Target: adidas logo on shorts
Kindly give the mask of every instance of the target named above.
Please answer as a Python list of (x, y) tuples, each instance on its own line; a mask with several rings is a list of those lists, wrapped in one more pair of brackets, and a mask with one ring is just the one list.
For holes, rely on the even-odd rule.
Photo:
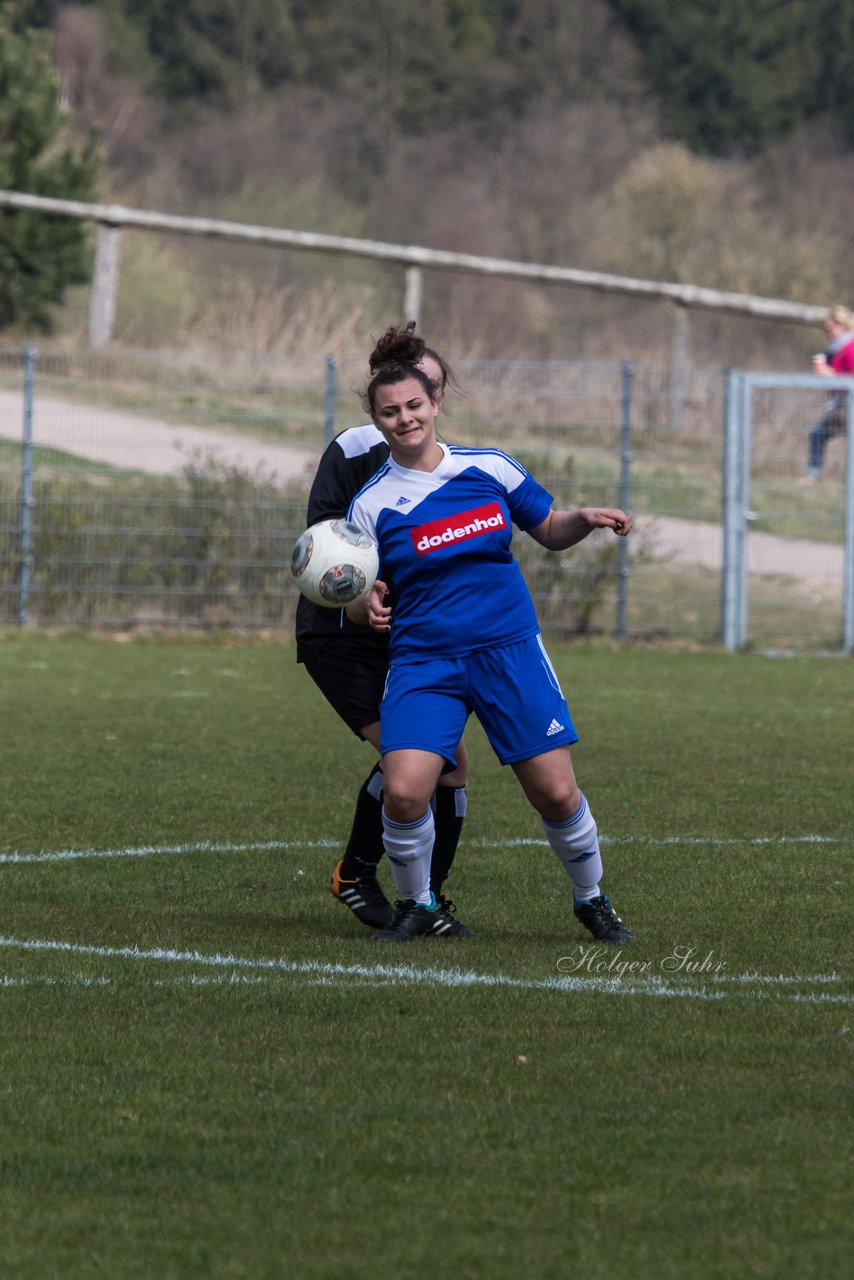
[(555, 719), (553, 719), (546, 732), (546, 736), (552, 736), (564, 730), (564, 726)]

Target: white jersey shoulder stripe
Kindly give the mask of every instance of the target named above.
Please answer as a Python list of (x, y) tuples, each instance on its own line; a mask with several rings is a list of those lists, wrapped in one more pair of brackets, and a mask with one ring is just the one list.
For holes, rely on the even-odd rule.
[(439, 488), (455, 478), (474, 468), (490, 476), (509, 494), (515, 492), (529, 477), (528, 473), (513, 457), (495, 449), (480, 449), (443, 445), (445, 460), (434, 472), (409, 472), (396, 465), (391, 459), (382, 465), (374, 475), (355, 496), (351, 504), (349, 514), (351, 519), (357, 507), (366, 517), (375, 521), (382, 510), (399, 508), (410, 515)]
[(496, 448), (480, 448), (450, 445), (448, 449), (455, 462), (462, 464), (464, 459), (479, 463), (482, 468), (506, 484), (508, 491), (512, 491), (528, 477), (529, 473), (515, 458)]
[(524, 473), (528, 474), (525, 468), (511, 455), (495, 447), (479, 447), (455, 445), (448, 445), (449, 451), (453, 454), (478, 456), (479, 455), (493, 455), (502, 459)]

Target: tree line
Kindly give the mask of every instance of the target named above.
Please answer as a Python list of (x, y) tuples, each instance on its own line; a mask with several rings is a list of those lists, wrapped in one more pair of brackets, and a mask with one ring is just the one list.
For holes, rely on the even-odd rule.
[[(519, 0), (76, 0), (0, 0), (0, 186), (90, 200), (106, 185), (131, 201), (146, 196), (146, 183), (172, 153), (174, 202), (203, 200), (228, 216), (243, 217), (240, 198), (264, 208), (266, 220), (401, 240), (414, 220), (435, 230), (417, 238), (441, 245), (447, 216), (425, 195), (400, 189), (398, 173), (417, 155), (428, 179), (441, 178), (447, 203), (477, 202), (477, 218), (463, 223), (487, 253), (567, 262), (604, 227), (601, 192), (622, 189), (645, 226), (646, 274), (709, 271), (703, 282), (731, 287), (755, 258), (764, 216), (755, 197), (756, 224), (744, 227), (741, 257), (721, 252), (694, 262), (710, 231), (693, 213), (730, 200), (730, 181), (707, 165), (739, 157), (768, 156), (765, 199), (781, 180), (774, 150), (801, 129), (826, 123), (839, 147), (854, 149), (854, 99), (850, 87), (854, 0)], [(81, 224), (0, 212), (0, 326), (46, 328), (66, 285), (87, 278), (89, 233)], [(807, 259), (801, 271), (774, 269), (743, 287), (784, 294), (812, 283)], [(568, 120), (586, 151), (569, 190), (554, 183), (555, 157), (572, 149)], [(513, 190), (503, 171), (510, 164), (527, 199), (511, 225)], [(616, 246), (604, 243), (600, 267), (622, 270)], [(608, 206), (611, 236), (620, 231), (618, 214)], [(666, 148), (648, 160), (642, 152), (655, 141)], [(674, 191), (692, 216), (673, 209)], [(289, 178), (273, 190), (272, 172)], [(792, 263), (784, 247), (777, 260)]]
[[(659, 100), (671, 134), (699, 151), (722, 155), (733, 148), (759, 147), (806, 121), (828, 114), (839, 121), (854, 146), (854, 101), (850, 81), (854, 33), (854, 0), (602, 0), (482, 0), (77, 0), (102, 14), (114, 33), (131, 35), (115, 46), (128, 71), (149, 77), (154, 88), (169, 101), (236, 100), (249, 91), (301, 84), (337, 91), (371, 86), (390, 95), (396, 128), (417, 133), (460, 117), (487, 119), (522, 113), (543, 94), (568, 101), (590, 91), (598, 69), (579, 60), (586, 33), (606, 34), (606, 55), (613, 52), (614, 34), (597, 10), (603, 7), (627, 35), (650, 87)], [(1, 7), (12, 12), (17, 28), (50, 27), (65, 0), (8, 0)]]
[[(306, 0), (101, 0), (102, 5), (119, 4), (128, 22), (137, 25), (156, 64), (156, 86), (170, 99), (196, 99), (209, 95), (236, 97), (255, 85), (274, 90), (289, 82), (337, 90), (380, 79), (391, 96), (395, 127), (417, 133), (463, 115), (491, 121), (522, 112), (544, 93), (567, 100), (589, 91), (591, 74), (579, 75), (579, 50), (590, 22), (590, 0)], [(837, 116), (854, 146), (854, 97), (850, 84), (854, 26), (853, 0), (607, 0), (640, 56), (650, 86), (660, 101), (670, 133), (697, 151), (721, 155), (735, 148), (755, 149), (817, 115)], [(33, 0), (35, 9), (47, 10), (46, 0)]]

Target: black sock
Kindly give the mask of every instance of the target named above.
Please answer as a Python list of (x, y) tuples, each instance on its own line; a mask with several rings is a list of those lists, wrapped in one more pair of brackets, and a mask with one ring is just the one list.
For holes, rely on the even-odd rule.
[(349, 838), (343, 857), (340, 873), (342, 879), (357, 879), (361, 876), (375, 874), (376, 868), (384, 853), (382, 814), (382, 771), (377, 763), (360, 788)]
[(438, 896), (442, 885), (449, 875), (455, 856), (467, 807), (467, 798), (465, 787), (438, 786), (434, 794), (433, 803), (435, 818), (435, 837), (431, 863), (430, 888)]

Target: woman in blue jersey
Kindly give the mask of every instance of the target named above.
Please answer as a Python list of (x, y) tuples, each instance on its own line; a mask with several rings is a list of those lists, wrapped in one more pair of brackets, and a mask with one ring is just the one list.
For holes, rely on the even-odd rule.
[(602, 868), (596, 823), (576, 783), (569, 747), (579, 737), (541, 638), (533, 602), (510, 547), (513, 523), (549, 550), (566, 550), (600, 527), (626, 537), (632, 525), (620, 509), (587, 508), (572, 512), (552, 510), (552, 498), (516, 460), (499, 450), (467, 448), (440, 443), (435, 429), (439, 406), (429, 379), (417, 367), (423, 345), (411, 329), (387, 331), (370, 359), (375, 373), (365, 393), (366, 407), (389, 447), (389, 458), (352, 501), (348, 517), (378, 542), (381, 576), (368, 596), (346, 609), (351, 618), (390, 638), (390, 668), (380, 714), (380, 744), (384, 773), (384, 843), (400, 898), (390, 924), (372, 936), (376, 941), (408, 941), (430, 930), (436, 905), (428, 883), (434, 825), (429, 799), (462, 734), (469, 714), (477, 715), (501, 763), (511, 765), (573, 884), (575, 915), (597, 940), (621, 944), (634, 937), (599, 888)]
[[(365, 626), (354, 626), (336, 610), (322, 608), (300, 595), (296, 613), (296, 656), (335, 711), (354, 733), (379, 751), (379, 710), (388, 668), (388, 637)], [(347, 846), (333, 870), (329, 886), (331, 893), (370, 929), (381, 929), (391, 921), (394, 912), (377, 879), (377, 866), (383, 854), (382, 799), (383, 775), (379, 761), (360, 785)], [(345, 516), (353, 497), (388, 458), (388, 446), (373, 422), (341, 431), (323, 453), (309, 492), (306, 525)], [(431, 800), (436, 832), (431, 859), (431, 886), (440, 904), (430, 933), (432, 937), (455, 938), (473, 934), (456, 916), (454, 903), (442, 893), (454, 860), (467, 806), (466, 788), (467, 756), (462, 741), (456, 753), (457, 767), (444, 773)], [(448, 383), (457, 388), (450, 366), (437, 352), (425, 346), (418, 365), (427, 376), (441, 408)]]

